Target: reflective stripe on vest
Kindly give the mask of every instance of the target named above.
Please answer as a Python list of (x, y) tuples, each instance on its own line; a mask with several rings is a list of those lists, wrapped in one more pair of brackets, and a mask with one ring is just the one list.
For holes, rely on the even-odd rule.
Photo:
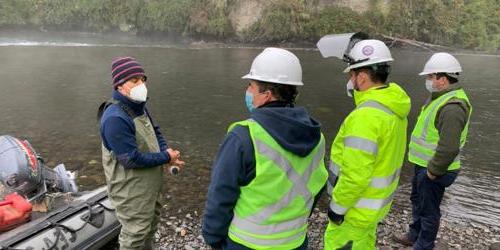
[[(432, 144), (425, 141), (421, 138), (418, 138), (414, 136), (412, 136), (411, 139), (412, 142), (422, 147), (426, 148), (430, 150), (434, 150), (437, 148), (437, 144)], [(411, 148), (410, 150), (411, 154), (412, 154), (417, 157), (423, 159), (427, 161), (429, 161), (433, 158), (432, 157), (421, 153), (416, 151), (415, 149)], [(461, 159), (461, 155), (459, 151), (459, 154), (455, 157), (454, 161), (457, 161)], [(460, 149), (462, 149), (464, 145), (460, 145)]]
[[(352, 136), (344, 137), (344, 146), (364, 151), (373, 155), (378, 155), (378, 144), (375, 142), (362, 137)], [(391, 202), (395, 192), (393, 192), (389, 197), (381, 199), (360, 198), (354, 207), (359, 208), (366, 208), (376, 210), (381, 209)], [(372, 177), (370, 183), (370, 187), (380, 189), (386, 188), (393, 184), (400, 177), (401, 168), (399, 167), (392, 175), (384, 177)], [(339, 165), (332, 161), (329, 163), (329, 174), (334, 176), (329, 176), (328, 189), (329, 198), (330, 196), (331, 198), (334, 185), (340, 174), (341, 170)], [(394, 115), (394, 113), (388, 108), (376, 101), (369, 100), (357, 106), (357, 109), (367, 107), (374, 108), (384, 112), (390, 115)], [(349, 208), (341, 206), (335, 202), (333, 198), (332, 198), (329, 205), (331, 210), (338, 214), (345, 214)]]
[(378, 147), (377, 143), (367, 139), (360, 137), (353, 136), (349, 136), (344, 138), (344, 145), (345, 147), (349, 147), (367, 152), (374, 155), (377, 155), (378, 151)]
[[(380, 210), (391, 202), (395, 193), (395, 191), (394, 190), (389, 197), (380, 199), (366, 198), (360, 198), (354, 207), (357, 208), (362, 208), (376, 210)], [(338, 214), (345, 214), (349, 208), (345, 207), (342, 206), (338, 204), (332, 199), (329, 206), (331, 210)]]
[(384, 177), (372, 177), (371, 181), (370, 186), (374, 188), (378, 188), (380, 189), (385, 188), (391, 185), (395, 181), (399, 178), (401, 170), (401, 168), (398, 168), (394, 174), (390, 176)]
[(432, 115), (440, 105), (441, 104), (447, 101), (447, 98), (455, 95), (455, 91), (451, 91), (451, 92), (445, 94), (438, 99), (442, 99), (442, 101), (440, 102), (436, 102), (431, 108), (430, 106), (431, 109), (429, 113), (425, 119), (423, 130), (421, 135), (420, 138), (421, 141), (425, 142), (427, 138), (428, 129), (431, 124)]
[[(415, 157), (419, 158), (427, 162), (431, 160), (434, 157), (425, 154), (418, 151), (413, 148), (410, 148), (408, 153)], [(460, 160), (461, 159), (461, 155), (460, 153), (454, 158), (453, 162), (456, 162)], [(427, 166), (422, 166), (425, 167)]]
[[(374, 188), (378, 188), (380, 189), (385, 188), (389, 186), (400, 176), (401, 168), (398, 168), (394, 174), (390, 176), (384, 177), (373, 177), (371, 180), (370, 186)], [(328, 185), (333, 188), (339, 175), (340, 171), (340, 169), (338, 165), (331, 161), (329, 165), (328, 172), (329, 172)], [(329, 195), (331, 195), (331, 191), (329, 191)]]
[(431, 150), (435, 150), (437, 148), (437, 144), (434, 144), (426, 142), (424, 139), (416, 137), (417, 136), (412, 135), (411, 137), (411, 141), (423, 147)]
[(390, 115), (394, 115), (394, 112), (385, 106), (380, 103), (376, 101), (370, 100), (368, 100), (364, 102), (356, 107), (356, 109), (364, 108), (365, 107), (369, 107), (377, 109), (382, 111)]
[[(294, 185), (288, 193), (282, 197), (279, 201), (274, 204), (264, 208), (256, 214), (243, 218), (234, 213), (232, 224), (238, 228), (249, 233), (265, 235), (274, 234), (301, 228), (307, 223), (307, 217), (300, 217), (296, 219), (276, 224), (266, 225), (260, 223), (266, 220), (286, 206), (297, 196), (302, 196), (306, 202), (306, 205), (309, 210), (312, 208), (313, 200), (313, 196), (307, 187), (307, 183), (310, 178), (312, 173), (321, 165), (320, 163), (323, 159), (325, 151), (324, 142), (324, 138), (321, 138), (318, 151), (311, 162), (302, 175), (296, 172), (289, 161), (278, 152), (260, 140), (255, 139), (255, 147), (258, 153), (270, 159), (285, 172), (288, 178)], [(233, 229), (231, 232), (242, 239), (255, 244), (264, 244), (263, 241), (270, 241), (264, 245), (275, 243), (280, 245), (284, 241), (278, 240), (264, 240), (259, 238), (255, 238), (248, 235), (241, 237), (241, 233), (236, 233)]]
[(333, 189), (333, 188), (335, 185), (337, 180), (340, 173), (340, 167), (335, 162), (331, 161), (329, 162), (328, 171), (328, 178), (327, 189), (328, 197), (331, 197)]
[(296, 234), (285, 238), (275, 239), (266, 239), (251, 237), (251, 236), (236, 232), (234, 230), (230, 232), (239, 238), (257, 245), (272, 246), (274, 246), (284, 244), (291, 241), (299, 239), (299, 238), (304, 236), (303, 232), (299, 232)]

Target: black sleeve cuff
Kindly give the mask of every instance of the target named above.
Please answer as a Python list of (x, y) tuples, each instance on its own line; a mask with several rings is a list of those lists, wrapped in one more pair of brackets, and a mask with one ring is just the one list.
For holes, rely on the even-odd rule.
[(340, 224), (342, 223), (344, 219), (344, 215), (340, 215), (336, 213), (330, 209), (328, 209), (328, 216), (331, 221), (336, 224)]
[(213, 243), (209, 245), (212, 250), (217, 250), (222, 249), (223, 243), (223, 241), (218, 242), (214, 243)]
[(440, 168), (431, 163), (433, 162), (431, 161), (430, 161), (427, 167), (427, 169), (432, 175), (437, 176), (441, 176), (445, 174), (446, 174), (448, 166), (443, 167), (445, 168)]

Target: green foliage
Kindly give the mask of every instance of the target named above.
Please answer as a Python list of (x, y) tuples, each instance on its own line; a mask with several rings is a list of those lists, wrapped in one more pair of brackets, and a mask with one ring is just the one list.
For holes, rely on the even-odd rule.
[[(500, 0), (393, 0), (389, 1), (375, 0), (368, 1), (369, 7), (367, 12), (359, 13), (348, 8), (335, 6), (319, 7), (320, 0), (270, 0), (265, 2), (261, 17), (243, 33), (243, 41), (259, 42), (315, 41), (324, 34), (350, 32), (363, 30), (372, 33), (385, 34), (427, 42), (473, 49), (500, 50)], [(156, 33), (177, 34), (187, 36), (208, 36), (218, 39), (236, 38), (229, 16), (232, 9), (240, 0), (0, 0), (0, 27), (39, 27), (47, 29), (92, 31), (103, 32), (113, 30), (136, 33)]]
[(477, 49), (484, 49), (491, 50), (500, 48), (500, 10), (499, 3), (494, 0), (480, 0), (476, 1), (472, 1), (465, 6), (458, 31), (458, 40), (460, 44), (466, 48)]
[(29, 23), (30, 16), (32, 11), (32, 6), (29, 1), (9, 0), (1, 0), (0, 7), (0, 25), (25, 25)]
[(363, 15), (366, 19), (368, 23), (369, 26), (368, 31), (371, 33), (383, 33), (383, 30), (386, 25), (387, 20), (386, 16), (382, 10), (376, 5), (373, 5), (373, 9)]
[(303, 35), (303, 30), (305, 23), (308, 18), (304, 5), (298, 0), (280, 0), (271, 2), (267, 8), (263, 12), (262, 17), (245, 32), (245, 40), (250, 41), (256, 41), (279, 42), (297, 39)]
[(117, 28), (121, 26), (130, 26), (134, 28), (136, 24), (139, 10), (143, 3), (143, 0), (49, 0), (21, 0), (18, 2), (28, 3), (32, 6), (32, 10), (30, 14), (31, 18), (31, 24), (37, 26), (41, 26), (50, 28), (79, 29), (97, 31), (106, 31), (112, 28)]
[(80, 13), (84, 13), (78, 11), (79, 7), (74, 0), (47, 0), (43, 1), (38, 1), (37, 7), (37, 11), (39, 14), (43, 25), (51, 26), (49, 25), (60, 26), (73, 27), (77, 25)]
[(439, 43), (448, 42), (452, 40), (456, 27), (456, 18), (452, 15), (456, 14), (451, 9), (452, 6), (446, 6), (443, 0), (430, 0), (417, 2), (409, 0), (394, 0), (387, 18), (386, 28), (397, 35), (409, 38), (417, 38), (425, 42)]
[(314, 17), (306, 26), (306, 31), (309, 35), (312, 40), (316, 40), (321, 37), (328, 34), (337, 33), (346, 33), (356, 31), (365, 31), (368, 29), (369, 25), (368, 19), (347, 7), (328, 7), (324, 9), (317, 13)]
[(195, 0), (149, 0), (141, 9), (138, 19), (138, 27), (145, 31), (156, 31), (165, 32), (182, 33), (187, 25), (191, 11), (197, 1)]
[(207, 0), (205, 1), (199, 1), (194, 10), (192, 15), (191, 15), (188, 27), (188, 32), (193, 34), (200, 35), (204, 35), (211, 36), (217, 38), (225, 38), (230, 36), (235, 32), (228, 17), (229, 15), (229, 8), (232, 2), (233, 1), (221, 0)]
[(396, 36), (414, 39), (426, 42), (455, 46), (473, 49), (480, 49), (495, 50), (500, 49), (500, 5), (498, 0), (477, 0), (473, 1), (461, 0), (429, 0), (423, 1), (401, 0), (392, 0), (391, 7), (386, 19), (388, 20), (385, 26), (385, 30)]

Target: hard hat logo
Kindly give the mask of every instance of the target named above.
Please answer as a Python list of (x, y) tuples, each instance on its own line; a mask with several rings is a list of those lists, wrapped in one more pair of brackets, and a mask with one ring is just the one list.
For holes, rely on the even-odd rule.
[(383, 63), (387, 64), (388, 62), (393, 61), (389, 48), (380, 40), (367, 39), (369, 40), (362, 40), (356, 43), (349, 53), (348, 57), (348, 67), (344, 71), (344, 73), (348, 73), (350, 70), (367, 66), (379, 64)]
[(372, 55), (374, 51), (374, 50), (373, 46), (369, 45), (365, 46), (362, 49), (362, 51), (363, 55), (368, 56)]

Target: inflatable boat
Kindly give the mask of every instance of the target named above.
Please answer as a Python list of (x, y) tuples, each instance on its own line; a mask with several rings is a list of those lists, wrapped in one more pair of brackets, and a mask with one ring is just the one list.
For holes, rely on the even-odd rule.
[(114, 210), (107, 197), (106, 187), (102, 187), (92, 191), (84, 193), (58, 208), (46, 213), (32, 212), (32, 220), (9, 231), (0, 234), (0, 249), (24, 249), (28, 250), (47, 249), (99, 249), (118, 235), (120, 230), (120, 225), (115, 216)]
[[(0, 136), (0, 192), (4, 194), (0, 198), (0, 249), (20, 250), (57, 249), (99, 249), (118, 236), (121, 227), (115, 215), (114, 209), (108, 199), (105, 185), (92, 191), (78, 192), (74, 180), (75, 174), (66, 170), (62, 164), (52, 170), (43, 164), (43, 160), (38, 156), (29, 143), (10, 136)], [(47, 209), (31, 209), (37, 204), (45, 204)]]

